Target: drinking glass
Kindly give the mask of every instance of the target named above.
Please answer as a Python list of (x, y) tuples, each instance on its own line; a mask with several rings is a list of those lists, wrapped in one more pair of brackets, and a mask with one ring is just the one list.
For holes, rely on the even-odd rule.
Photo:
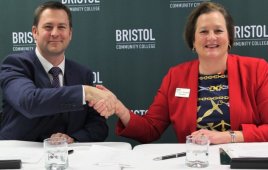
[(197, 137), (194, 137), (190, 135), (186, 137), (186, 164), (188, 167), (201, 168), (207, 167), (209, 164), (208, 160), (209, 152), (209, 145), (210, 143), (208, 137), (204, 136), (206, 135), (201, 135)]
[(68, 168), (68, 145), (66, 139), (64, 138), (59, 137), (57, 138), (53, 137), (55, 138), (49, 138), (44, 140), (45, 161), (45, 166), (46, 170), (64, 170)]

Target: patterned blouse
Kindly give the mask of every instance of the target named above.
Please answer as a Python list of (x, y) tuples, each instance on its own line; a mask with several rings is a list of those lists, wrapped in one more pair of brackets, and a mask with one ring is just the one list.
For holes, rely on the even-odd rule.
[(199, 75), (198, 98), (197, 121), (197, 128), (200, 129), (206, 129), (220, 131), (226, 131), (230, 129), (230, 121), (229, 104), (228, 83), (228, 79), (227, 72), (223, 73), (225, 74), (203, 75)]

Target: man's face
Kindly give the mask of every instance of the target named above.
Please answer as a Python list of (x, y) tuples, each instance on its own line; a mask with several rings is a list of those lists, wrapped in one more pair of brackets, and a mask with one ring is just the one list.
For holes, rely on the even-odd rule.
[(56, 57), (60, 56), (63, 57), (65, 49), (67, 48), (72, 36), (72, 29), (70, 28), (69, 21), (67, 13), (63, 10), (53, 9), (45, 9), (40, 16), (40, 18), (39, 22), (37, 26), (33, 26), (32, 31), (38, 49), (43, 56), (44, 57), (48, 59), (52, 57)]

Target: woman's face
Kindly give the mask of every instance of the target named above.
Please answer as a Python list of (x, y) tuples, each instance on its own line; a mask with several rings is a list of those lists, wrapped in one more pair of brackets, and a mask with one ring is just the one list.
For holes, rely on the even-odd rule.
[(225, 20), (223, 15), (219, 12), (218, 11), (214, 11), (209, 13), (203, 14), (198, 17), (196, 25), (195, 38), (194, 44), (193, 44), (196, 51), (200, 60), (213, 60), (218, 59), (224, 57), (226, 57), (228, 52), (228, 46), (229, 42), (228, 33)]

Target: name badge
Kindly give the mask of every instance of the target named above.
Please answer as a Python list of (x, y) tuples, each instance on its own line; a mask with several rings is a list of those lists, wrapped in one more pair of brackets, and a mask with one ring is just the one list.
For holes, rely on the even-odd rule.
[(176, 97), (180, 97), (189, 98), (190, 93), (190, 89), (186, 88), (176, 88), (175, 95)]

